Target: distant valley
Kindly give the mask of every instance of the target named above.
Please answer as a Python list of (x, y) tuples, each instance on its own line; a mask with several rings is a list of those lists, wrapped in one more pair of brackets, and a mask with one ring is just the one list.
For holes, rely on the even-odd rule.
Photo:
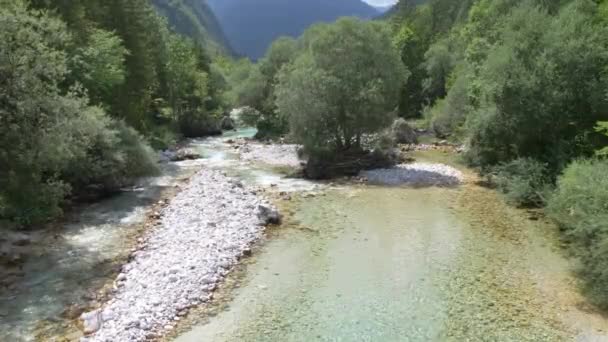
[(342, 16), (356, 16), (362, 18), (372, 18), (378, 15), (381, 11), (360, 0), (336, 0), (332, 1), (320, 0), (208, 0), (208, 3), (215, 13), (232, 47), (237, 54), (256, 60), (263, 56), (267, 48), (273, 40), (280, 36), (298, 36), (309, 26), (318, 22), (331, 22)]

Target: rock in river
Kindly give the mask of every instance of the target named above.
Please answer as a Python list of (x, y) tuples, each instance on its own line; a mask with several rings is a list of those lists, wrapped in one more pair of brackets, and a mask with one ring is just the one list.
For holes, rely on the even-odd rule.
[(261, 204), (258, 207), (258, 218), (261, 220), (262, 224), (280, 224), (282, 218), (279, 212), (275, 209), (267, 205)]

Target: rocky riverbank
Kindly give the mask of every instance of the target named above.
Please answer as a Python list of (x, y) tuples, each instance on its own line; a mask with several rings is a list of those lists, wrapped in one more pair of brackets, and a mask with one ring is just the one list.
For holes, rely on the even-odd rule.
[(302, 162), (298, 157), (297, 152), (300, 145), (288, 144), (266, 144), (254, 142), (249, 142), (244, 140), (234, 142), (235, 149), (239, 151), (241, 160), (252, 162), (258, 162), (272, 166), (283, 166), (296, 168), (301, 166)]
[(246, 188), (238, 181), (226, 176), (222, 172), (203, 169), (192, 177), (188, 186), (180, 193), (159, 213), (158, 223), (145, 237), (141, 249), (133, 254), (132, 260), (123, 267), (115, 282), (113, 298), (101, 308), (82, 315), (85, 331), (92, 334), (85, 341), (142, 341), (160, 336), (170, 329), (193, 307), (210, 300), (217, 285), (243, 255), (249, 255), (251, 245), (262, 236), (265, 225), (278, 222), (280, 218), (275, 208), (253, 190)]

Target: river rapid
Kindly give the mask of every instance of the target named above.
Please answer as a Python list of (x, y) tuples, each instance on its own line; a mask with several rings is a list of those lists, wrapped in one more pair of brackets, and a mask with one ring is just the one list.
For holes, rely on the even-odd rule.
[[(43, 238), (36, 256), (24, 264), (24, 276), (0, 300), (0, 341), (21, 341), (78, 340), (81, 335), (68, 311), (75, 306), (86, 306), (105, 298), (95, 298), (95, 293), (114, 278), (145, 228), (146, 216), (158, 201), (185, 186), (183, 180), (202, 167), (219, 169), (251, 186), (265, 188), (285, 216), (283, 225), (269, 231), (250, 257), (234, 270), (217, 292), (212, 302), (190, 312), (164, 340), (181, 342), (224, 341), (608, 341), (608, 322), (590, 307), (578, 291), (572, 264), (564, 257), (554, 227), (537, 214), (508, 207), (494, 191), (478, 185), (476, 177), (466, 169), (463, 185), (449, 187), (418, 187), (366, 185), (350, 181), (318, 184), (286, 177), (275, 166), (243, 160), (227, 140), (252, 135), (253, 130), (242, 130), (222, 137), (191, 141), (191, 147), (202, 153), (204, 159), (168, 164), (160, 177), (147, 180), (124, 194), (84, 208), (72, 216), (65, 226)], [(438, 156), (423, 153), (417, 158), (434, 163)]]

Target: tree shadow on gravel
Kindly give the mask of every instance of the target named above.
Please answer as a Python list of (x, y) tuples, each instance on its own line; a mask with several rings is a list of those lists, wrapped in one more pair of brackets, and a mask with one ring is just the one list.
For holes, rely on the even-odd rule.
[(454, 188), (459, 186), (462, 182), (460, 178), (454, 175), (448, 175), (438, 172), (407, 168), (398, 168), (375, 170), (363, 172), (363, 176), (366, 177), (370, 184), (390, 186), (407, 186), (415, 188), (436, 187)]

